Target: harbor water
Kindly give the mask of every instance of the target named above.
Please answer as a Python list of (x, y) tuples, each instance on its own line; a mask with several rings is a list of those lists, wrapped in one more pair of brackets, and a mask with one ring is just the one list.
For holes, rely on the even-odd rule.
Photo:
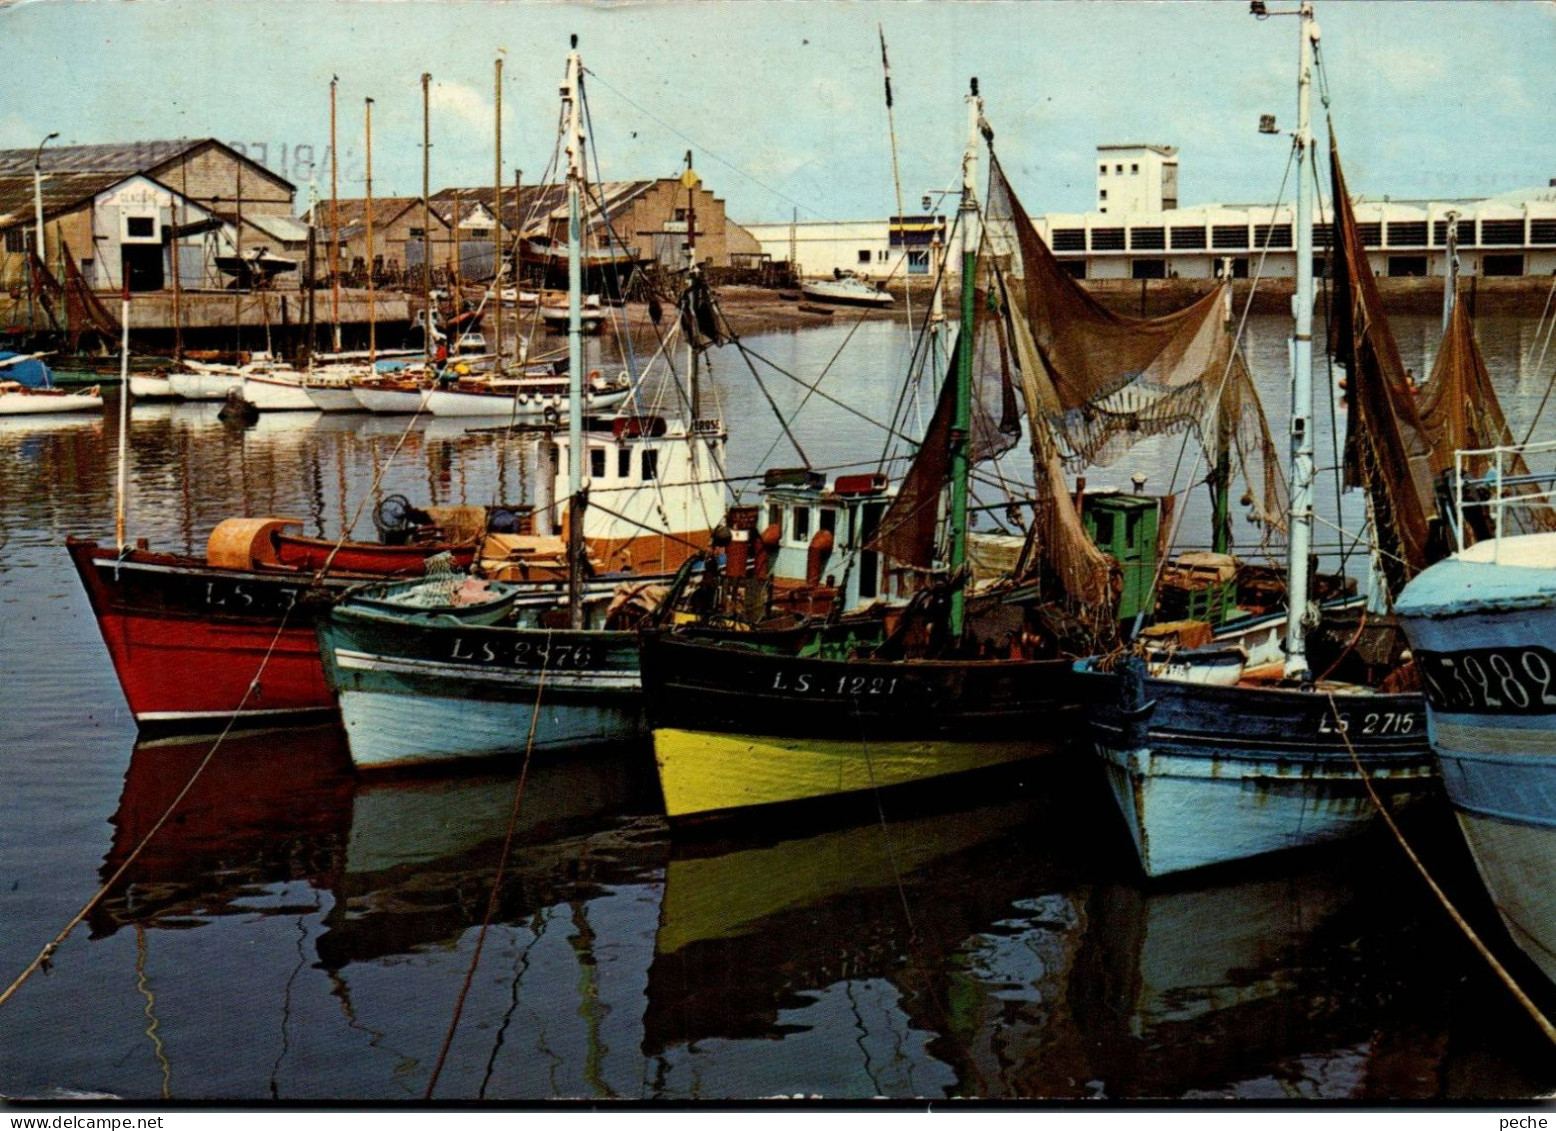
[[(939, 1097), (1487, 1102), (1556, 1092), (1556, 1053), (1460, 934), (1385, 831), (1339, 847), (1146, 885), (1099, 768), (1083, 749), (1007, 776), (709, 838), (671, 836), (646, 745), (449, 774), (356, 778), (337, 729), (321, 726), (204, 739), (140, 742), (63, 542), (67, 534), (112, 539), (118, 404), (112, 392), (103, 416), (0, 421), (0, 977), (8, 985), (106, 884), (107, 890), (68, 939), (0, 1011), (0, 1093), (8, 1097), (212, 1101), (658, 1099)], [(215, 404), (134, 405), (129, 426), (128, 534), (160, 549), (201, 554), (211, 528), (231, 515), (293, 516), (309, 534), (372, 537), (371, 508), (392, 493), (421, 505), (519, 502), (530, 494), (528, 445), (462, 421), (303, 413), (266, 415), (248, 430), (221, 424)], [(728, 475), (750, 502), (761, 468), (803, 462), (770, 412), (776, 402), (812, 467), (872, 471), (900, 396), (908, 349), (900, 324), (838, 325), (748, 336), (751, 365), (731, 346), (714, 352), (707, 386), (730, 433)], [(1444, 803), (1417, 811), (1404, 828), (1451, 895), (1549, 1013), (1556, 997), (1500, 933)], [(1519, 437), (1546, 391), (1533, 319), (1481, 319), (1480, 343)], [(1144, 473), (1150, 492), (1205, 478), (1191, 445), (1159, 437), (1088, 477), (1088, 490)], [(1278, 449), (1285, 444), (1287, 319), (1259, 316), (1250, 324), (1250, 359)], [(1320, 473), (1321, 548), (1334, 561), (1361, 527), (1359, 499), (1338, 501)], [(1424, 380), (1438, 334), (1434, 318), (1395, 321), (1406, 365)], [(997, 481), (1029, 482), (1020, 447), (981, 476), (980, 503), (995, 504)], [(1335, 464), (1331, 415), (1319, 409), (1318, 464)], [(681, 415), (664, 379), (651, 383), (644, 407)], [(1182, 543), (1204, 542), (1204, 505), (1187, 508)], [(622, 349), (594, 342), (592, 367), (621, 366)], [(912, 433), (930, 413), (926, 389), (904, 415)], [(1239, 549), (1257, 554), (1259, 527), (1238, 521)], [(210, 760), (160, 829), (156, 824), (208, 755)]]

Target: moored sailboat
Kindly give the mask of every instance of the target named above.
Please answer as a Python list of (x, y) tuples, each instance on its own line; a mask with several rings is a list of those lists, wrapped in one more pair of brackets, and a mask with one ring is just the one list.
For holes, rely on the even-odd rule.
[[(319, 626), (319, 639), (330, 681), (338, 696), (353, 760), (358, 767), (383, 767), (488, 757), (528, 749), (579, 748), (615, 743), (642, 733), (642, 703), (633, 613), (605, 600), (586, 600), (584, 582), (591, 550), (602, 550), (608, 566), (674, 568), (708, 545), (723, 511), (723, 428), (716, 422), (694, 419), (690, 426), (654, 417), (629, 416), (586, 429), (580, 249), (585, 185), (580, 58), (574, 44), (562, 90), (568, 170), (570, 272), (567, 437), (541, 438), (541, 480), (553, 494), (535, 508), (548, 523), (564, 460), (568, 484), (565, 534), (556, 547), (567, 564), (567, 607), (525, 607), (495, 625), (432, 623), (418, 612), (344, 602)], [(587, 516), (594, 493), (606, 522), (592, 527)], [(645, 579), (635, 572), (614, 577), (641, 590)]]
[[(874, 527), (860, 538), (857, 526), (841, 535), (851, 552), (840, 570), (861, 569), (875, 593), (874, 569), (857, 564), (867, 554), (891, 560), (895, 595), (913, 597), (884, 640), (827, 629), (795, 633), (755, 633), (716, 640), (683, 630), (649, 633), (643, 640), (644, 681), (653, 717), (655, 756), (671, 820), (726, 817), (780, 804), (838, 798), (1012, 763), (1060, 751), (1079, 722), (1070, 683), (1069, 637), (1110, 630), (1115, 617), (1107, 558), (1089, 540), (1073, 505), (1049, 429), (1045, 391), (1026, 302), (1041, 300), (994, 264), (1024, 261), (1020, 246), (987, 258), (995, 280), (980, 304), (976, 185), (977, 139), (987, 129), (975, 83), (968, 100), (969, 132), (963, 161), (961, 322), (953, 372), (944, 385), (914, 465), (889, 505), (866, 500), (860, 516)], [(1020, 369), (1041, 500), (1018, 578), (1032, 590), (1025, 595), (1014, 585), (968, 593), (968, 485), (973, 464), (1011, 448), (1020, 433), (1011, 369)], [(1033, 595), (1059, 590), (1073, 601), (1040, 627), (1022, 611)], [(993, 341), (999, 380), (973, 388), (980, 329)], [(1150, 355), (1198, 322), (1201, 310), (1158, 330)], [(779, 544), (789, 535), (781, 501), (768, 507)], [(948, 553), (936, 560), (941, 496), (945, 498)], [(1040, 538), (1058, 568), (1036, 565), (1031, 549)], [(812, 504), (794, 500), (807, 519)]]
[[(1432, 745), (1454, 813), (1494, 905), (1516, 944), (1556, 984), (1556, 884), (1551, 881), (1551, 862), (1556, 859), (1556, 650), (1556, 533), (1547, 531), (1482, 539), (1427, 569), (1409, 583), (1395, 605), (1415, 653), (1426, 695)], [(1490, 518), (1500, 528), (1505, 512), (1532, 501), (1503, 488), (1504, 470), (1524, 451), (1504, 448), (1466, 454), (1494, 457), (1496, 469), (1476, 478), (1492, 492)], [(1545, 508), (1551, 492), (1543, 489), (1534, 504)], [(1544, 455), (1552, 455), (1556, 445), (1544, 445)]]
[[(1313, 518), (1313, 482), (1311, 340), (1313, 292), (1310, 84), (1317, 30), (1310, 3), (1302, 3), (1297, 125), (1297, 289), (1292, 347), (1292, 476), (1288, 539), (1286, 654), (1278, 677), (1258, 679), (1246, 675), (1228, 687), (1150, 673), (1142, 656), (1095, 659), (1078, 664), (1094, 741), (1146, 874), (1157, 876), (1355, 835), (1370, 825), (1376, 811), (1367, 784), (1394, 804), (1412, 800), (1434, 786), (1422, 703), (1407, 668), (1375, 680), (1327, 679), (1343, 657), (1327, 659), (1328, 672), (1309, 653), (1309, 551)], [(1409, 571), (1424, 563), (1432, 505), (1425, 474), (1399, 482), (1406, 471), (1425, 466), (1431, 454), (1408, 394), (1355, 225), (1336, 155), (1332, 150), (1338, 235), (1336, 340), (1350, 369), (1352, 408), (1348, 460), (1371, 488), (1375, 532), (1401, 552), (1389, 558), (1395, 569)]]

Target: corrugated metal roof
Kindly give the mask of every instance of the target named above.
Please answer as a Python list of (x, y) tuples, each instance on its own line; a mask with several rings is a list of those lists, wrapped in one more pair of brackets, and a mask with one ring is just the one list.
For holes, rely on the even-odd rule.
[[(342, 238), (346, 238), (356, 231), (365, 230), (367, 214), (367, 198), (340, 198), (333, 204), (327, 200), (318, 201), (316, 214), (318, 230), (327, 237), (333, 213), (338, 219)], [(420, 196), (403, 196), (399, 197), (375, 197), (372, 202), (375, 228), (392, 223), (409, 207), (420, 204)], [(435, 203), (432, 209), (434, 217), (440, 222), (443, 217)]]
[[(100, 192), (126, 179), (123, 173), (48, 173), (43, 178), (41, 192), (45, 215), (51, 217), (61, 211), (67, 211)], [(34, 183), (30, 163), (24, 175), (0, 175), (0, 229), (31, 219), (34, 214)]]
[(308, 236), (308, 224), (302, 220), (291, 216), (246, 214), (244, 218), (245, 223), (261, 230), (286, 243), (306, 243)]
[[(58, 172), (79, 173), (117, 173), (122, 175), (143, 171), (162, 164), (211, 139), (185, 139), (83, 145), (47, 146), (42, 150), (41, 165), (46, 175)], [(0, 176), (25, 173), (30, 177), (38, 150), (34, 149), (0, 150)]]
[(112, 174), (153, 173), (184, 155), (208, 146), (218, 148), (257, 173), (295, 192), (295, 186), (265, 166), (215, 138), (182, 139), (82, 145), (45, 146), (40, 153), (37, 148), (0, 150), (0, 176), (31, 175), (36, 157), (46, 177), (55, 174)]
[[(518, 211), (524, 218), (526, 231), (542, 230), (548, 221), (565, 220), (567, 215), (566, 183), (522, 186)], [(657, 180), (603, 182), (589, 186), (591, 198), (599, 199), (607, 211), (613, 214), (621, 207), (658, 184)], [(463, 207), (478, 202), (489, 211), (493, 211), (494, 191), (491, 186), (460, 188), (446, 188), (433, 195), (433, 201), (451, 206), (456, 191)], [(515, 212), (514, 189), (504, 188), (502, 196), (503, 215), (506, 224), (511, 227)], [(593, 216), (595, 209), (590, 206), (591, 222), (597, 222)]]

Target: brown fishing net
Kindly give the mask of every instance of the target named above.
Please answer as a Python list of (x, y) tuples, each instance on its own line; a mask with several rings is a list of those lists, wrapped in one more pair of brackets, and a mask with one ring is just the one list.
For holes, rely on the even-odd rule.
[[(1286, 495), (1261, 404), (1226, 326), (1228, 292), (1222, 287), (1180, 311), (1156, 318), (1133, 318), (1106, 310), (1066, 273), (1044, 244), (995, 160), (992, 164), (979, 263), (970, 448), (974, 464), (1009, 450), (1020, 436), (1019, 408), (1025, 408), (1035, 481), (1033, 517), (1017, 581), (1036, 581), (1045, 597), (1062, 602), (1100, 639), (1111, 633), (1114, 602), (1113, 562), (1088, 537), (1066, 480), (1066, 472), (1110, 462), (1144, 438), (1192, 429), (1201, 443), (1224, 441), (1229, 457), (1250, 484), (1248, 503), (1268, 536), (1284, 530)], [(918, 456), (871, 545), (901, 564), (927, 570), (933, 562), (940, 496), (948, 475), (954, 392), (954, 362)]]
[[(1455, 304), (1428, 379), (1418, 399), (1422, 424), (1442, 464), (1452, 468), (1456, 451), (1512, 446), (1515, 442), (1490, 378), (1464, 303)], [(1556, 530), (1556, 513), (1544, 502), (1534, 498), (1506, 509), (1504, 522), (1507, 533), (1529, 533)], [(1465, 516), (1465, 544), (1489, 534), (1490, 516), (1482, 507), (1468, 510)], [(1521, 454), (1505, 454), (1502, 458), (1502, 473), (1511, 476), (1528, 476), (1529, 469)], [(1491, 457), (1481, 456), (1466, 460), (1465, 474), (1479, 478), (1495, 469)], [(1505, 489), (1504, 494), (1538, 495), (1539, 487), (1531, 483)]]
[(1357, 227), (1334, 138), (1331, 134), (1330, 154), (1337, 237), (1330, 347), (1335, 361), (1346, 369), (1349, 410), (1345, 451), (1346, 485), (1367, 489), (1382, 570), (1391, 593), (1398, 594), (1408, 580), (1441, 554), (1432, 480), (1448, 466), (1432, 443), (1420, 417)]

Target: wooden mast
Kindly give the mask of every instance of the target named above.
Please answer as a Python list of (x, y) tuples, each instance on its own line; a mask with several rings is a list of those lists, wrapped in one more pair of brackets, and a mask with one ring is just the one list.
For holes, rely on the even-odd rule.
[(430, 368), (432, 356), (432, 322), (430, 236), (430, 132), (429, 95), (430, 73), (423, 73), (421, 77), (423, 108), (422, 212), (423, 216), (422, 239), (422, 252), (424, 304), (423, 313), (424, 364)]
[(1301, 4), (1297, 123), (1294, 158), (1297, 181), (1295, 323), (1290, 352), (1292, 401), (1290, 430), (1291, 444), (1291, 476), (1287, 566), (1288, 612), (1284, 673), (1287, 679), (1312, 680), (1306, 654), (1306, 618), (1308, 611), (1309, 560), (1313, 522), (1314, 449), (1310, 423), (1313, 413), (1312, 356), (1312, 317), (1314, 290), (1312, 254), (1313, 186), (1307, 173), (1313, 153), (1310, 119), (1310, 96), (1313, 47), (1318, 35), (1310, 2)]
[(339, 231), (337, 174), (338, 156), (336, 130), (336, 91), (338, 76), (332, 76), (330, 87), (330, 143), (331, 165), (330, 181), (331, 199), (329, 264), (332, 283), (332, 298), (331, 313), (333, 325), (332, 350), (338, 354), (342, 351), (340, 312)]
[(376, 299), (374, 261), (374, 217), (372, 189), (372, 163), (371, 108), (375, 100), (369, 96), (365, 101), (366, 171), (366, 264), (368, 299), (369, 363), (371, 368), (376, 362)]
[(964, 628), (966, 579), (960, 576), (967, 554), (971, 398), (976, 276), (978, 242), (975, 230), (978, 219), (977, 188), (977, 147), (982, 108), (977, 79), (973, 77), (966, 100), (968, 112), (968, 140), (963, 162), (963, 188), (960, 208), (962, 232), (961, 298), (955, 411), (950, 443), (950, 574), (952, 586), (948, 624), (951, 641), (960, 642)]
[(502, 173), (502, 72), (503, 62), (500, 57), (495, 60), (494, 100), (495, 110), (494, 213), (493, 242), (493, 289), (492, 294), (495, 328), (494, 350), (496, 359), (497, 371), (501, 373), (503, 353), (503, 333), (501, 301), (503, 256), (502, 225), (503, 210), (502, 203), (503, 180)]
[[(178, 218), (178, 210), (170, 209), (173, 220), (173, 234), (170, 251), (170, 264), (173, 276), (174, 363), (181, 361), (183, 357), (181, 295), (181, 275), (179, 259), (180, 225)], [(179, 203), (182, 207), (184, 223), (187, 223), (187, 157), (181, 164), (181, 190)]]
[(569, 607), (571, 627), (576, 630), (583, 628), (581, 571), (585, 545), (583, 525), (586, 500), (583, 477), (585, 450), (582, 424), (584, 389), (583, 379), (581, 227), (584, 155), (580, 99), (581, 63), (575, 34), (571, 40), (564, 91), (567, 137), (568, 259), (569, 281), (569, 415), (568, 424), (569, 446)]

